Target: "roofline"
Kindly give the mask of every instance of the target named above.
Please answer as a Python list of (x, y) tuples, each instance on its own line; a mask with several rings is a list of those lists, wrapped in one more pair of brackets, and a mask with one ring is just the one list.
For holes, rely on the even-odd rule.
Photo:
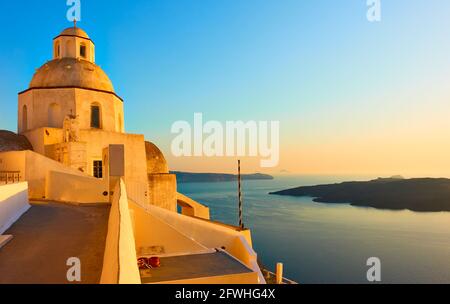
[(40, 90), (59, 89), (80, 89), (87, 90), (104, 93), (111, 94), (118, 98), (120, 101), (124, 102), (124, 100), (118, 95), (114, 92), (97, 89), (91, 88), (82, 87), (78, 86), (58, 86), (54, 87), (33, 87), (25, 90), (18, 93), (18, 95), (21, 95), (28, 92), (32, 90)]
[(76, 37), (82, 39), (89, 40), (92, 44), (96, 45), (95, 44), (92, 40), (92, 39), (77, 35), (68, 35), (63, 34), (59, 35), (52, 39), (54, 40), (58, 39), (60, 37)]

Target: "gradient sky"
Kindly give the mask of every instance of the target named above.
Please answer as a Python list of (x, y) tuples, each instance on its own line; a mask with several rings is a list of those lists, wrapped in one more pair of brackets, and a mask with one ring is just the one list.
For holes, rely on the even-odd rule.
[[(192, 121), (194, 112), (203, 112), (205, 120), (279, 120), (281, 124), (281, 158), (279, 167), (267, 170), (258, 167), (259, 159), (245, 159), (244, 171), (278, 172), (282, 170), (305, 174), (366, 174), (418, 176), (450, 176), (450, 0), (382, 0), (382, 22), (370, 24), (366, 18), (366, 1), (292, 0), (174, 0), (130, 1), (82, 0), (82, 20), (79, 24), (96, 43), (96, 62), (109, 74), (118, 94), (125, 99), (126, 132), (144, 134), (165, 152), (172, 169), (202, 172), (229, 172), (234, 170), (236, 159), (175, 158), (170, 154), (171, 126), (175, 120)], [(52, 38), (71, 25), (65, 18), (67, 8), (64, 0), (22, 1), (0, 2), (0, 24), (2, 31), (0, 54), (0, 129), (16, 130), (17, 93), (27, 88), (35, 69), (52, 57)]]

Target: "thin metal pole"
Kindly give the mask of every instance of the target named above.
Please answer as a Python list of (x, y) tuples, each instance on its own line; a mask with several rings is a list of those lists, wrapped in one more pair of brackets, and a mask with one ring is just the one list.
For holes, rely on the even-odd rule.
[(241, 178), (241, 162), (242, 161), (238, 160), (238, 183), (239, 201), (239, 227), (242, 229), (244, 229), (243, 216), (243, 206), (242, 197)]

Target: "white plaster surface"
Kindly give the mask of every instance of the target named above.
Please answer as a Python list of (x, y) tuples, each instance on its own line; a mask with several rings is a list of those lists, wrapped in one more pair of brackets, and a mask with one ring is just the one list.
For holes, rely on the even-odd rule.
[(0, 249), (4, 246), (10, 241), (12, 240), (13, 236), (11, 235), (0, 235)]
[(20, 183), (0, 186), (0, 234), (2, 234), (6, 231), (31, 207), (28, 200), (28, 185), (26, 182)]

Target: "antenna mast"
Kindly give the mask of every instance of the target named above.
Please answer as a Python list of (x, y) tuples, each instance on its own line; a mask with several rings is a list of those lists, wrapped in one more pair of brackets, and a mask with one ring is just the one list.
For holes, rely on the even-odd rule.
[(238, 160), (238, 187), (239, 205), (239, 226), (242, 231), (244, 229), (243, 216), (243, 203), (242, 196), (241, 177), (241, 162), (242, 161)]

